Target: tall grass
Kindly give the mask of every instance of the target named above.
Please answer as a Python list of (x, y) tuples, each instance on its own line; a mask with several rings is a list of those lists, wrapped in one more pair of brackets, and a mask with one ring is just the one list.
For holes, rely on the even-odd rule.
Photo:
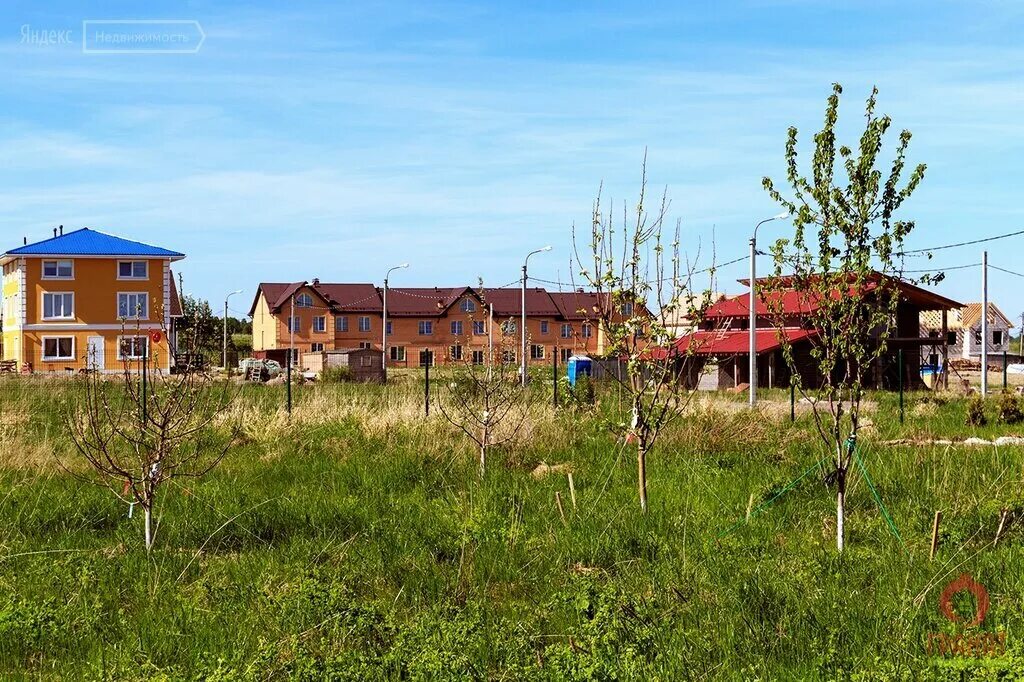
[[(0, 676), (126, 679), (892, 679), (989, 679), (1021, 671), (1024, 577), (1020, 530), (1012, 525), (992, 548), (1000, 508), (1021, 509), (1022, 449), (1015, 447), (912, 444), (886, 445), (887, 440), (990, 438), (1019, 431), (1012, 425), (966, 426), (960, 400), (919, 408), (912, 398), (901, 426), (895, 396), (879, 393), (862, 451), (873, 480), (907, 547), (890, 533), (863, 479), (855, 476), (848, 505), (848, 550), (839, 557), (833, 548), (834, 498), (817, 471), (730, 533), (723, 532), (772, 497), (824, 455), (806, 414), (790, 425), (787, 392), (768, 392), (763, 410), (752, 416), (727, 398), (704, 398), (665, 433), (650, 461), (650, 513), (638, 513), (632, 458), (604, 427), (618, 410), (615, 392), (603, 388), (596, 409), (552, 413), (542, 385), (536, 386), (529, 428), (516, 446), (500, 451), (482, 482), (470, 446), (436, 413), (423, 417), (422, 384), (407, 376), (392, 386), (342, 385), (297, 387), (291, 419), (284, 410), (283, 386), (245, 386), (231, 415), (246, 425), (247, 439), (210, 477), (172, 487), (163, 502), (156, 548), (148, 559), (139, 540), (138, 522), (106, 490), (83, 483), (54, 465), (53, 454), (67, 451), (59, 407), (76, 396), (74, 383), (2, 380), (0, 390)], [(987, 586), (993, 604), (981, 629), (1006, 631), (1008, 651), (995, 659), (929, 657), (924, 647), (929, 632), (955, 632), (936, 606), (941, 587), (964, 571)], [(531, 476), (540, 461), (571, 466), (579, 506), (573, 509), (565, 473)], [(945, 512), (936, 561), (927, 560), (934, 510)], [(567, 509), (564, 523), (554, 501), (558, 491)]]

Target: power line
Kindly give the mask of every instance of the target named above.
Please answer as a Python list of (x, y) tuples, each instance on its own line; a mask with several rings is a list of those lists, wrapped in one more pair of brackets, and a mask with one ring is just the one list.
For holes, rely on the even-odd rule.
[(988, 242), (1021, 235), (1024, 235), (1024, 230), (1020, 230), (1015, 232), (974, 240), (926, 248), (901, 251), (898, 255), (906, 255), (929, 252), (954, 248)]
[(1024, 274), (995, 266), (989, 263), (988, 267), (992, 269), (1000, 271), (1004, 273), (1024, 278)]
[(904, 270), (900, 272), (909, 274), (916, 273), (926, 273), (941, 272), (971, 268), (980, 267), (981, 263), (970, 263), (961, 265), (945, 267), (938, 267), (926, 269)]

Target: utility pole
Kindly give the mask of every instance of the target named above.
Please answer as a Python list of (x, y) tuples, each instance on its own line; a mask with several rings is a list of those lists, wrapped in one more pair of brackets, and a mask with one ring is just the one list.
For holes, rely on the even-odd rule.
[(748, 399), (749, 405), (752, 409), (756, 404), (757, 372), (756, 329), (756, 261), (757, 251), (756, 247), (757, 231), (762, 224), (776, 220), (788, 218), (790, 214), (788, 212), (779, 214), (758, 222), (750, 240), (750, 273), (748, 310), (749, 318), (749, 329), (748, 333), (749, 341), (749, 347), (748, 370), (749, 378)]
[(542, 252), (550, 251), (553, 248), (549, 245), (531, 252), (526, 256), (522, 269), (521, 323), (521, 384), (524, 388), (528, 382), (527, 365), (527, 349), (526, 312), (527, 267), (530, 256)]
[(408, 268), (409, 263), (403, 263), (388, 270), (384, 279), (383, 285), (382, 326), (382, 370), (385, 384), (387, 379), (387, 337), (388, 333), (387, 326), (387, 302), (388, 282), (390, 274), (393, 270)]
[(230, 371), (228, 367), (227, 352), (228, 326), (228, 309), (229, 299), (231, 295), (240, 294), (243, 290), (236, 290), (226, 295), (224, 303), (223, 336), (223, 366), (228, 376), (230, 376)]
[(987, 271), (988, 267), (988, 256), (987, 251), (983, 251), (982, 268), (982, 299), (981, 330), (981, 395), (986, 396), (988, 392), (988, 368), (987, 364), (988, 358), (988, 283)]
[(287, 387), (287, 410), (289, 415), (291, 415), (292, 409), (292, 368), (294, 352), (294, 329), (295, 325), (294, 310), (294, 292), (290, 300), (289, 329), (290, 334), (289, 339), (289, 352), (286, 377)]

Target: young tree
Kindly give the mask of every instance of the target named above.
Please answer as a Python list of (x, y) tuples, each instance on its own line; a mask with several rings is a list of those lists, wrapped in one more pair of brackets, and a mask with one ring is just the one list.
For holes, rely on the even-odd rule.
[[(837, 498), (837, 548), (843, 550), (846, 481), (860, 423), (860, 410), (865, 377), (885, 355), (894, 327), (899, 293), (893, 279), (902, 275), (902, 245), (915, 224), (893, 216), (922, 180), (926, 165), (917, 165), (901, 187), (911, 133), (903, 129), (887, 174), (883, 177), (881, 153), (891, 118), (875, 115), (877, 89), (873, 89), (866, 103), (865, 126), (855, 150), (835, 141), (841, 86), (835, 83), (826, 107), (824, 127), (814, 137), (814, 152), (809, 179), (798, 168), (797, 129), (789, 128), (786, 151), (788, 198), (766, 176), (762, 182), (769, 195), (792, 214), (794, 237), (774, 244), (775, 276), (756, 285), (779, 327), (783, 324), (780, 303), (782, 290), (795, 291), (816, 334), (810, 355), (821, 382), (811, 403), (817, 429), (824, 443), (835, 454)], [(788, 337), (780, 332), (781, 347), (796, 387), (807, 397)], [(838, 169), (846, 176), (841, 179), (834, 178)]]
[(233, 395), (230, 383), (214, 384), (210, 376), (189, 366), (172, 375), (152, 370), (160, 364), (160, 356), (147, 357), (152, 332), (139, 328), (125, 332), (120, 353), (123, 369), (116, 379), (110, 380), (96, 371), (83, 375), (83, 394), (67, 409), (66, 420), (73, 445), (96, 474), (90, 480), (105, 486), (126, 503), (139, 505), (144, 515), (144, 535), (147, 552), (152, 549), (155, 537), (153, 514), (158, 494), (165, 482), (182, 477), (201, 477), (214, 468), (227, 453), (238, 432), (234, 426), (227, 426), (227, 435), (218, 431), (215, 420), (230, 408)]
[(615, 375), (630, 403), (629, 421), (616, 427), (636, 449), (638, 494), (642, 512), (648, 510), (647, 459), (662, 429), (680, 413), (694, 393), (694, 370), (701, 366), (693, 363), (693, 348), (680, 353), (668, 329), (682, 315), (694, 320), (700, 319), (710, 302), (710, 288), (697, 293), (693, 287), (694, 266), (683, 262), (680, 250), (681, 223), (677, 221), (669, 243), (665, 242), (663, 235), (669, 204), (666, 190), (654, 214), (649, 214), (646, 205), (647, 176), (645, 155), (638, 201), (632, 213), (624, 202), (621, 223), (617, 228), (613, 203), (604, 214), (600, 190), (594, 204), (586, 260), (581, 257), (581, 250), (573, 228), (574, 253), (582, 280), (597, 293), (594, 310), (585, 311), (596, 320), (599, 336), (604, 339), (603, 356), (626, 364), (624, 376)]

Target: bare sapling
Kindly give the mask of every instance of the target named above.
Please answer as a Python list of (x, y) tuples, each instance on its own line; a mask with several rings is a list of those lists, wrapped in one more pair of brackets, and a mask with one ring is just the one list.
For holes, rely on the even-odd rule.
[[(166, 338), (166, 330), (155, 332), (136, 323), (133, 330), (123, 321), (117, 354), (121, 365), (120, 373), (105, 374), (93, 368), (81, 375), (82, 393), (66, 410), (66, 422), (74, 448), (92, 470), (89, 481), (106, 487), (133, 510), (137, 504), (144, 519), (145, 550), (151, 551), (155, 542), (154, 511), (166, 483), (175, 479), (202, 477), (213, 469), (227, 453), (239, 431), (232, 425), (217, 425), (218, 417), (227, 413), (233, 398), (231, 383), (224, 381), (216, 382), (192, 363), (183, 363), (172, 374), (162, 369), (167, 363), (160, 351), (151, 349), (158, 340)], [(183, 339), (193, 353), (196, 339)], [(88, 367), (101, 366), (92, 359)]]
[[(704, 364), (696, 361), (692, 347), (680, 352), (669, 329), (681, 318), (699, 321), (710, 302), (710, 286), (701, 292), (694, 289), (695, 266), (681, 257), (681, 221), (665, 234), (669, 202), (666, 190), (654, 211), (648, 213), (646, 163), (645, 155), (639, 197), (633, 210), (623, 203), (621, 221), (616, 221), (614, 201), (605, 210), (600, 190), (594, 203), (589, 238), (581, 245), (573, 228), (574, 255), (582, 281), (596, 293), (594, 309), (581, 311), (596, 320), (600, 356), (625, 365), (625, 372), (612, 372), (612, 379), (619, 383), (630, 408), (628, 420), (614, 426), (636, 450), (638, 498), (642, 512), (648, 510), (647, 459), (664, 427), (682, 412), (694, 394)], [(713, 275), (713, 267), (705, 270)]]
[[(923, 180), (925, 164), (915, 166), (904, 185), (902, 179), (911, 132), (903, 130), (887, 173), (883, 174), (881, 153), (891, 120), (875, 113), (877, 89), (873, 89), (865, 108), (865, 127), (855, 148), (837, 144), (836, 133), (841, 86), (835, 84), (827, 102), (824, 127), (814, 137), (814, 153), (809, 176), (802, 175), (798, 167), (797, 128), (789, 128), (786, 150), (788, 197), (766, 176), (762, 182), (769, 195), (792, 215), (793, 238), (778, 240), (772, 249), (775, 265), (774, 276), (750, 284), (765, 303), (777, 332), (793, 384), (810, 403), (817, 430), (826, 448), (834, 454), (835, 469), (830, 478), (836, 486), (837, 549), (843, 551), (847, 480), (860, 426), (865, 381), (874, 371), (879, 377), (896, 327), (897, 307), (900, 297), (898, 282), (903, 276), (903, 241), (914, 228), (914, 221), (896, 220), (895, 213)], [(792, 304), (794, 295), (800, 308), (799, 326), (808, 331), (809, 356), (797, 357), (788, 334), (794, 326)], [(782, 309), (786, 295), (790, 299), (789, 311)], [(813, 381), (808, 381), (802, 372), (813, 374)]]

